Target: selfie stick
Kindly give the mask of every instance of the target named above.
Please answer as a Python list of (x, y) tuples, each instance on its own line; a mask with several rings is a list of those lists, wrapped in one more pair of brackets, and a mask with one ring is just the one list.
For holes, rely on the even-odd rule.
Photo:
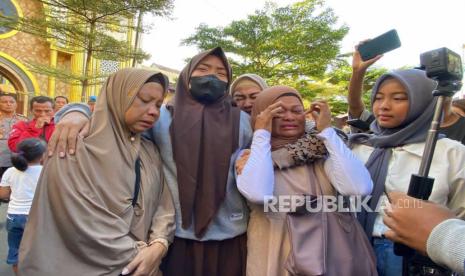
[[(445, 97), (452, 97), (457, 90), (457, 87), (460, 87), (460, 83), (447, 81), (443, 82), (439, 81), (437, 89), (433, 91), (433, 95), (437, 100), (433, 117), (430, 129), (428, 132), (419, 172), (418, 174), (412, 174), (410, 181), (408, 192), (407, 194), (412, 197), (424, 200), (428, 200), (433, 188), (434, 178), (428, 177), (429, 172), (439, 132), (438, 131), (442, 120)], [(399, 256), (412, 256), (415, 251), (405, 245), (399, 243), (395, 243), (394, 248), (394, 253)]]

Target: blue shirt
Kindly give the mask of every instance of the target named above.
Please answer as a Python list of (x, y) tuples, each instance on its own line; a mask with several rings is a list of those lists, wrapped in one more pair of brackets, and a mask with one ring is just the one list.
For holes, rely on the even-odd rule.
[(242, 149), (249, 148), (252, 138), (253, 133), (250, 124), (249, 116), (245, 113), (241, 112), (240, 120), (239, 141), (239, 147), (233, 154), (230, 159), (230, 166), (226, 189), (226, 196), (217, 213), (209, 226), (205, 235), (200, 239), (195, 236), (193, 223), (187, 230), (182, 228), (181, 212), (176, 172), (176, 165), (174, 161), (170, 134), (169, 129), (172, 121), (172, 117), (166, 106), (162, 106), (160, 113), (160, 117), (156, 124), (144, 134), (159, 147), (163, 162), (163, 167), (166, 180), (172, 194), (176, 211), (176, 229), (175, 236), (181, 238), (203, 241), (210, 240), (223, 240), (233, 238), (246, 232), (249, 213), (245, 200), (238, 191), (236, 183), (234, 163), (239, 153)]
[[(208, 228), (204, 236), (200, 239), (196, 237), (192, 223), (190, 228), (186, 229), (182, 228), (181, 212), (177, 179), (177, 170), (173, 155), (171, 140), (169, 129), (172, 121), (172, 117), (164, 104), (160, 110), (160, 117), (153, 127), (146, 131), (143, 135), (152, 141), (159, 148), (163, 163), (163, 169), (166, 181), (172, 195), (176, 212), (176, 237), (201, 241), (214, 240), (223, 240), (233, 238), (246, 232), (249, 215), (249, 210), (244, 199), (237, 189), (235, 174), (235, 161), (241, 150), (249, 148), (252, 140), (253, 133), (250, 123), (250, 116), (242, 111), (240, 117), (239, 142), (239, 146), (230, 158), (230, 167), (227, 181), (225, 198), (218, 211)], [(90, 117), (90, 109), (86, 105), (77, 103), (79, 104), (68, 104), (55, 114), (55, 122), (57, 122), (66, 114), (73, 111), (78, 111)]]

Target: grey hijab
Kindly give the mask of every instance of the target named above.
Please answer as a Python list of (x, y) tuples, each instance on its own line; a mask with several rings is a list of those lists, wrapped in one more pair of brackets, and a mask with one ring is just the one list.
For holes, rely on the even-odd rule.
[[(377, 205), (380, 197), (383, 193), (387, 174), (389, 161), (392, 153), (392, 148), (408, 144), (424, 142), (432, 120), (436, 101), (433, 97), (432, 92), (436, 87), (436, 82), (426, 77), (425, 71), (415, 69), (410, 69), (408, 70), (400, 70), (385, 74), (378, 79), (372, 91), (371, 100), (372, 106), (376, 95), (376, 94), (382, 82), (389, 78), (397, 79), (405, 87), (408, 94), (409, 104), (409, 108), (407, 116), (404, 122), (398, 127), (389, 129), (379, 126), (376, 120), (371, 124), (370, 128), (373, 134), (357, 134), (350, 137), (350, 144), (358, 144), (362, 143), (375, 147), (367, 162), (366, 166), (370, 173), (374, 184), (372, 195), (369, 205), (373, 211)], [(373, 212), (370, 213), (363, 209), (358, 218), (369, 238), (372, 237), (373, 226), (377, 213)]]

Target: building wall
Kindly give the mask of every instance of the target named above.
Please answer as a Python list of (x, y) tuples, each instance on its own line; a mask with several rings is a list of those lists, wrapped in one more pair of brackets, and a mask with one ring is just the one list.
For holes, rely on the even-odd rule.
[[(46, 95), (53, 96), (62, 95), (73, 101), (80, 101), (81, 88), (78, 83), (71, 84), (63, 82), (56, 78), (50, 77), (39, 72), (33, 72), (28, 64), (34, 64), (49, 65), (54, 58), (50, 48), (57, 49), (45, 39), (21, 32), (18, 32), (11, 36), (4, 38), (0, 38), (0, 54), (4, 53), (15, 59), (20, 65), (28, 70), (34, 78), (37, 87), (33, 93), (37, 95)], [(80, 73), (83, 67), (83, 54), (66, 52), (62, 50), (57, 50), (56, 61), (57, 68), (66, 69), (76, 74)], [(16, 2), (20, 9), (24, 17), (43, 15), (43, 7), (41, 3), (35, 0), (11, 0)], [(100, 85), (88, 87), (87, 96), (99, 94)], [(100, 61), (92, 60), (92, 67), (95, 72), (100, 72)], [(118, 63), (118, 69), (130, 66), (130, 61)], [(128, 43), (133, 42), (133, 35), (130, 33), (127, 34)], [(31, 91), (24, 91), (32, 95)], [(0, 60), (0, 67), (3, 65)], [(107, 74), (113, 72), (103, 72)]]
[[(27, 67), (28, 62), (47, 64), (49, 61), (49, 44), (44, 40), (22, 32), (19, 32), (8, 38), (0, 39), (0, 51), (5, 53), (15, 58)], [(36, 15), (38, 11), (42, 11), (42, 6), (38, 1), (24, 0), (17, 0), (18, 3), (25, 17), (26, 16), (32, 14)], [(47, 90), (48, 78), (49, 77), (32, 72), (38, 82), (40, 91), (37, 93), (47, 95)]]
[[(30, 69), (28, 63), (48, 65), (50, 64), (50, 43), (44, 39), (23, 32), (19, 32), (9, 38), (0, 39), (0, 52), (3, 52), (15, 58), (25, 66)], [(20, 7), (24, 16), (37, 16), (42, 13), (43, 8), (40, 2), (32, 0), (15, 0)], [(36, 94), (48, 95), (49, 91), (48, 90), (49, 76), (35, 72), (30, 70), (36, 79), (38, 83), (40, 91), (36, 91)], [(62, 68), (70, 69), (71, 65), (71, 54), (58, 52), (57, 67)], [(68, 84), (58, 80), (56, 80), (55, 87), (55, 95), (63, 95), (69, 97), (71, 86)]]
[[(59, 52), (58, 55), (57, 63), (57, 67), (60, 68), (64, 69), (68, 71), (71, 71), (71, 57), (72, 55), (67, 53), (63, 53)], [(58, 80), (57, 79), (56, 84), (55, 96), (62, 95), (68, 97), (70, 100), (71, 86), (69, 83), (66, 83)]]

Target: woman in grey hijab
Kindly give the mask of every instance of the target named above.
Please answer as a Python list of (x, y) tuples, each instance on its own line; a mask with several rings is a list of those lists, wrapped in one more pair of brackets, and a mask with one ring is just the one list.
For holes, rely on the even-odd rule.
[[(353, 151), (358, 158), (365, 162), (373, 180), (374, 186), (369, 205), (372, 210), (380, 210), (375, 212), (362, 211), (359, 216), (359, 220), (368, 236), (372, 241), (377, 257), (377, 267), (379, 275), (402, 275), (402, 258), (393, 254), (393, 243), (384, 238), (384, 234), (388, 229), (382, 221), (384, 214), (383, 210), (376, 207), (388, 205), (388, 200), (385, 194), (394, 191), (407, 192), (411, 174), (418, 173), (424, 149), (427, 134), (433, 115), (435, 103), (432, 93), (436, 86), (434, 81), (426, 77), (425, 71), (414, 69), (391, 72), (380, 77), (374, 87), (372, 92), (371, 101), (372, 111), (376, 119), (371, 125), (372, 134), (357, 134), (350, 138)], [(431, 166), (430, 175), (435, 181), (432, 193), (428, 200), (447, 206), (460, 216), (464, 214), (465, 200), (465, 146), (455, 141), (442, 137), (437, 143)]]

